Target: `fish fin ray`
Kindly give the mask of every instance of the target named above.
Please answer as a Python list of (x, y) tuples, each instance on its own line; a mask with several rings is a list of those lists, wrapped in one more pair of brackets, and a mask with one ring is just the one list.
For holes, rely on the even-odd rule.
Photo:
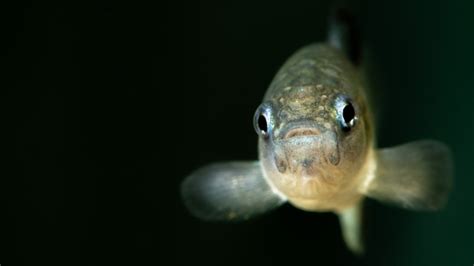
[(265, 213), (283, 204), (285, 199), (273, 191), (264, 178), (259, 161), (234, 161), (207, 165), (195, 171), (184, 180), (181, 185), (181, 194), (186, 207), (194, 216), (202, 220), (215, 221), (237, 221), (246, 220)]
[(437, 210), (443, 207), (445, 204), (452, 186), (453, 167), (452, 156), (448, 147), (444, 144), (440, 142), (432, 140), (421, 140), (390, 148), (377, 150), (377, 168), (374, 180), (369, 185), (365, 194), (369, 197), (385, 202), (394, 204), (408, 209), (419, 210)]

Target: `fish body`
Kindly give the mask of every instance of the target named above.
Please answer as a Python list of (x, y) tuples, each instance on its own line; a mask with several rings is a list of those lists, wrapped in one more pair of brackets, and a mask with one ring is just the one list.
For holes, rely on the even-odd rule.
[[(358, 77), (356, 70), (338, 49), (327, 44), (323, 43), (306, 46), (296, 52), (283, 66), (268, 89), (261, 106), (256, 112), (255, 123), (258, 127), (258, 119), (265, 119), (269, 125), (265, 136), (259, 138), (259, 157), (267, 181), (285, 196), (294, 205), (305, 210), (318, 211), (335, 211), (345, 209), (361, 199), (360, 186), (371, 176), (374, 141), (371, 118), (364, 92), (364, 85)], [(352, 108), (353, 114), (343, 114)]]
[(215, 163), (201, 168), (190, 174), (181, 184), (181, 192), (185, 204), (193, 215), (203, 220), (222, 221), (237, 221), (246, 220), (266, 213), (287, 202), (304, 211), (335, 212), (340, 218), (343, 236), (348, 247), (357, 255), (363, 252), (361, 233), (362, 201), (366, 197), (413, 210), (438, 210), (444, 206), (451, 188), (453, 168), (450, 150), (444, 143), (432, 140), (422, 140), (382, 149), (376, 146), (374, 123), (362, 72), (352, 58), (342, 47), (341, 41), (349, 39), (330, 32), (329, 42), (316, 43), (302, 48), (287, 60), (275, 76), (254, 116), (254, 126), (259, 138), (259, 160)]

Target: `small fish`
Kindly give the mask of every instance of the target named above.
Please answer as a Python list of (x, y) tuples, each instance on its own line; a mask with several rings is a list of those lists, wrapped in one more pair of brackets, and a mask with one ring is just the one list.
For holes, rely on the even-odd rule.
[(195, 171), (182, 182), (181, 191), (184, 202), (191, 213), (202, 220), (219, 221), (242, 221), (264, 214), (287, 202), (302, 210), (320, 212), (335, 212), (340, 218), (343, 237), (348, 247), (356, 254), (361, 254), (364, 248), (361, 238), (361, 204), (366, 197), (414, 210), (438, 210), (445, 204), (451, 187), (453, 170), (450, 150), (445, 144), (432, 140), (422, 140), (387, 148), (376, 148), (373, 116), (367, 99), (365, 82), (351, 55), (347, 52), (346, 34), (339, 31), (345, 27), (332, 27), (328, 43), (318, 43), (304, 47), (291, 56), (275, 76), (254, 116), (254, 126), (259, 138), (259, 161), (236, 161), (211, 164)]

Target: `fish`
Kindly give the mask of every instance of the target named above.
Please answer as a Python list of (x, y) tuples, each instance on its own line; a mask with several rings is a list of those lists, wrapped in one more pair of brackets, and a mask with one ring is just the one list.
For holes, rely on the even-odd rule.
[(363, 201), (367, 198), (413, 211), (437, 211), (445, 206), (452, 186), (453, 174), (453, 161), (450, 148), (440, 141), (428, 139), (414, 141), (391, 147), (377, 148), (374, 115), (369, 99), (367, 78), (356, 54), (350, 43), (354, 38), (348, 35), (347, 20), (337, 20), (330, 29), (327, 41), (307, 45), (295, 52), (282, 66), (270, 84), (252, 120), (258, 137), (258, 160), (221, 162), (213, 163), (195, 170), (181, 182), (181, 194), (184, 204), (192, 215), (202, 220), (209, 221), (235, 222), (248, 220), (266, 214), (286, 203), (304, 211), (315, 212), (332, 212), (339, 216), (343, 240), (352, 252), (359, 255), (365, 253), (362, 232)]

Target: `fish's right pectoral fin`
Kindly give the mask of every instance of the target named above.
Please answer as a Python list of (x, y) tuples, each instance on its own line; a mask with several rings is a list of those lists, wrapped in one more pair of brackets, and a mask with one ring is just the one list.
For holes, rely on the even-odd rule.
[(239, 221), (249, 219), (267, 212), (283, 204), (286, 200), (277, 193), (274, 192), (264, 178), (259, 162), (235, 162), (217, 163), (202, 167), (194, 172), (185, 179), (181, 185), (181, 192), (184, 203), (190, 212), (195, 216), (203, 220), (220, 221)]
[(444, 144), (440, 142), (431, 140), (421, 140), (390, 148), (382, 149), (377, 151), (377, 169), (375, 173), (375, 177), (366, 189), (365, 194), (369, 197), (385, 202), (394, 204), (408, 209), (419, 210), (437, 210), (443, 207), (445, 204), (452, 186), (453, 166), (451, 153), (448, 147)]

